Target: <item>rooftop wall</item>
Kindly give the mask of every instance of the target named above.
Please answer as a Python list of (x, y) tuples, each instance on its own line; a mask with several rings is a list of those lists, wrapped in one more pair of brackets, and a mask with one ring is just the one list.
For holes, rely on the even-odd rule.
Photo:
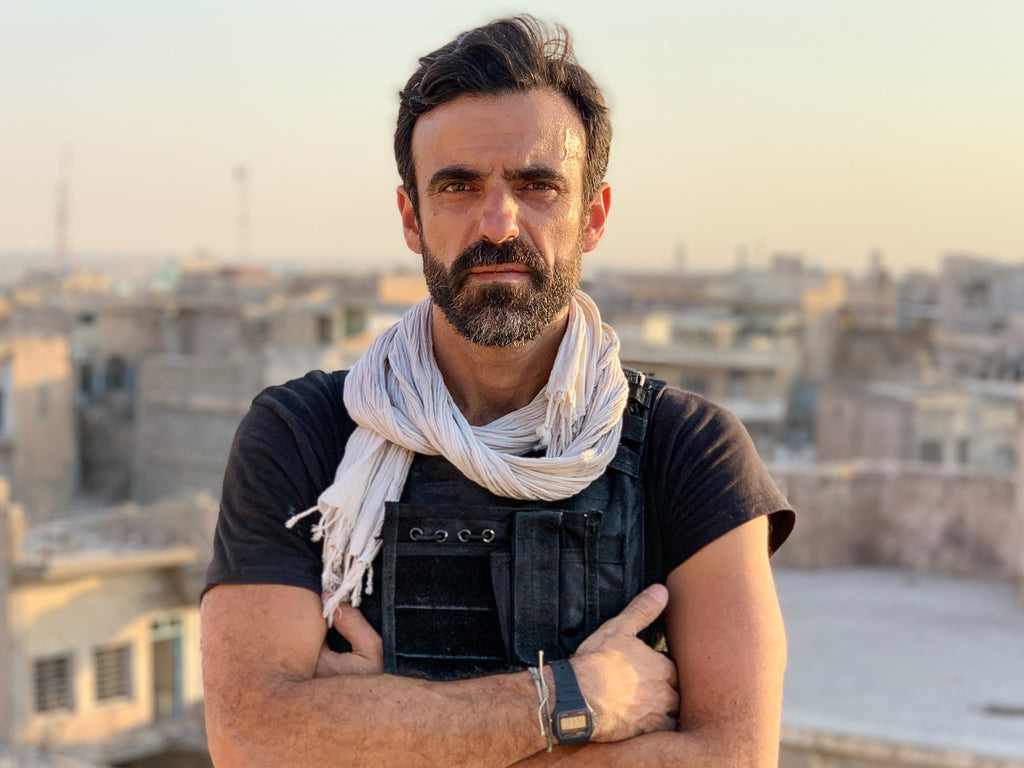
[(1020, 554), (1024, 546), (1024, 526), (1015, 502), (1015, 476), (1013, 472), (953, 471), (897, 462), (853, 462), (794, 467), (773, 467), (772, 475), (797, 511), (797, 525), (789, 541), (772, 560), (780, 566), (823, 568), (863, 565), (890, 566), (926, 572), (1024, 581)]

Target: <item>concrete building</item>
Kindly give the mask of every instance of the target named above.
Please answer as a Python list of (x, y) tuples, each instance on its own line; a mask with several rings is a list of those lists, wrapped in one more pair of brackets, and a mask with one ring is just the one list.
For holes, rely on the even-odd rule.
[(30, 746), (104, 763), (133, 760), (185, 746), (202, 749), (201, 682), (198, 646), (198, 600), (217, 504), (210, 497), (171, 502), (148, 508), (126, 507), (69, 520), (25, 527), (18, 505), (0, 502), (0, 541), (5, 549), (0, 571), (0, 742)]
[(112, 296), (80, 309), (71, 320), (70, 336), (76, 373), (75, 402), (81, 461), (79, 491), (103, 502), (111, 503), (130, 498), (137, 388), (140, 367), (148, 355), (164, 346), (173, 334), (171, 319), (161, 305)]
[(64, 513), (74, 487), (77, 456), (72, 405), (72, 370), (67, 338), (55, 336), (15, 335), (0, 339), (0, 477), (9, 480), (12, 498), (29, 510), (31, 520), (51, 519)]
[(799, 369), (799, 357), (794, 328), (784, 317), (778, 333), (767, 333), (752, 329), (742, 318), (721, 312), (649, 313), (632, 322), (620, 319), (617, 325), (621, 342), (620, 358), (623, 364), (648, 373), (683, 389), (695, 392), (729, 409), (744, 423), (763, 459), (773, 458), (782, 441), (788, 404), (792, 387)]
[(818, 394), (816, 424), (816, 455), (822, 462), (857, 458), (894, 459), (910, 462), (926, 462), (948, 467), (970, 467), (1011, 471), (1016, 463), (1016, 415), (1019, 385), (972, 381), (943, 386), (878, 381), (849, 383), (833, 382), (821, 385)]
[(949, 255), (943, 259), (938, 288), (939, 314), (944, 331), (961, 333), (991, 333), (1013, 328), (1024, 329), (1024, 265), (1005, 263), (997, 260), (964, 255)]
[[(286, 296), (273, 296), (262, 304), (234, 308), (239, 327), (248, 327), (257, 342), (237, 345), (212, 343), (208, 338), (203, 349), (186, 354), (150, 354), (141, 365), (136, 393), (131, 498), (144, 503), (182, 492), (203, 490), (219, 496), (225, 463), (237, 425), (261, 389), (301, 376), (313, 369), (332, 370), (346, 368), (361, 356), (378, 330), (378, 314), (367, 301), (343, 303), (328, 285)], [(193, 321), (198, 325), (217, 326), (223, 319), (220, 306), (211, 314), (202, 314), (193, 303)], [(384, 313), (387, 326), (398, 318)]]
[[(57, 408), (73, 411), (72, 432), (34, 429), (29, 413), (19, 414), (19, 455), (26, 456), (38, 446), (71, 450), (71, 465), (56, 460), (20, 464), (38, 474), (61, 467), (68, 473), (66, 481), (56, 484), (50, 476), (32, 485), (24, 471), (12, 479), (18, 499), (31, 488), (63, 495), (48, 506), (26, 497), (30, 517), (65, 512), (72, 489), (94, 506), (129, 500), (148, 501), (189, 488), (219, 492), (220, 476), (237, 422), (260, 389), (319, 368), (333, 369), (352, 364), (376, 334), (427, 293), (422, 275), (403, 274), (353, 277), (334, 274), (276, 276), (264, 270), (223, 267), (207, 259), (193, 259), (177, 267), (178, 290), (149, 293), (115, 293), (108, 282), (37, 276), (8, 296), (4, 318), (8, 332), (23, 338), (42, 331), (64, 339), (64, 374), (72, 388), (53, 392)], [(12, 375), (24, 376), (25, 366), (6, 362), (12, 355), (0, 349), (0, 392), (11, 390), (0, 407), (8, 426), (0, 420), (0, 472), (14, 461), (14, 440), (3, 440), (14, 427)]]
[(96, 763), (64, 755), (51, 755), (40, 749), (22, 746), (14, 747), (7, 745), (0, 745), (0, 768), (109, 768)]

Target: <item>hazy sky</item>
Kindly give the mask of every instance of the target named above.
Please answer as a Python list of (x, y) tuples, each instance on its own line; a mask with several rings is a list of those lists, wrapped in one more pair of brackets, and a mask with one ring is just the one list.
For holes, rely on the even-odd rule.
[(398, 92), (419, 57), (468, 27), (520, 10), (565, 23), (575, 35), (578, 54), (609, 97), (615, 130), (610, 171), (614, 201), (607, 239), (589, 258), (590, 266), (668, 266), (679, 243), (691, 268), (729, 266), (742, 245), (755, 265), (775, 251), (800, 252), (823, 267), (861, 267), (876, 247), (893, 269), (935, 268), (942, 253), (959, 250), (1019, 262), (1024, 256), (1024, 3), (1019, 0), (709, 0), (525, 2), (517, 6), (489, 2), (393, 2), (217, 0), (0, 0), (0, 252), (53, 250), (56, 191), (63, 155), (70, 154), (71, 251), (189, 254), (203, 248), (230, 260), (238, 250), (236, 166), (249, 169), (250, 250), (257, 255), (365, 264), (419, 263), (404, 248), (394, 201), (398, 180), (390, 147)]

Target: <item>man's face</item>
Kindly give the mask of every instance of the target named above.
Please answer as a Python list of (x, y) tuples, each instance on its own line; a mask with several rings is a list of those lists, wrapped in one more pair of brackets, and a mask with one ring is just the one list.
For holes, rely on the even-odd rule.
[(561, 319), (579, 280), (581, 254), (598, 245), (610, 196), (604, 186), (595, 199), (584, 204), (581, 191), (586, 137), (577, 113), (560, 95), (540, 91), (523, 94), (461, 97), (419, 118), (413, 133), (412, 146), (420, 199), (418, 217), (403, 189), (398, 191), (407, 245), (423, 255), (425, 276), (435, 303), (458, 332), (475, 343), (490, 346), (524, 344)]

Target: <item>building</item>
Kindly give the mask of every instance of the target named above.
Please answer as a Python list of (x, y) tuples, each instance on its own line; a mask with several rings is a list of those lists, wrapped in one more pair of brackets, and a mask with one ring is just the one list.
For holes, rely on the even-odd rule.
[(743, 422), (763, 459), (773, 459), (782, 442), (791, 390), (799, 369), (799, 352), (794, 336), (796, 327), (789, 316), (779, 319), (777, 331), (767, 332), (752, 327), (748, 321), (729, 313), (712, 311), (683, 313), (648, 313), (631, 322), (623, 317), (616, 325), (621, 342), (620, 359), (623, 364), (664, 380), (670, 384), (701, 395), (727, 408)]
[[(22, 341), (0, 342), (0, 472), (11, 476), (15, 500), (24, 500), (27, 515), (34, 520), (66, 514), (73, 493), (78, 494), (78, 506), (100, 506), (129, 500), (149, 502), (167, 494), (203, 489), (216, 493), (235, 428), (255, 395), (263, 388), (318, 368), (334, 369), (352, 364), (379, 331), (427, 293), (422, 275), (403, 274), (351, 277), (337, 274), (273, 275), (262, 269), (223, 267), (209, 260), (194, 260), (178, 265), (176, 291), (117, 292), (111, 283), (81, 275), (69, 280), (38, 274), (4, 299), (0, 320), (9, 337)], [(26, 383), (30, 372), (40, 380)], [(47, 348), (39, 339), (52, 339)]]
[(1024, 330), (1024, 264), (1007, 264), (997, 260), (964, 255), (949, 255), (943, 259), (938, 288), (938, 307), (943, 329), (949, 332), (980, 334), (998, 332), (1008, 329)]
[(217, 509), (213, 499), (199, 497), (142, 508), (129, 506), (26, 527), (19, 506), (0, 500), (0, 542), (4, 549), (0, 578), (0, 742), (29, 746), (99, 762), (120, 762), (159, 754), (176, 747), (202, 748), (201, 685), (198, 639), (198, 598)]
[(72, 368), (67, 339), (59, 336), (19, 334), (0, 338), (0, 479), (8, 479), (11, 498), (29, 511), (31, 520), (46, 520), (64, 514), (76, 482), (77, 455), (72, 404)]

